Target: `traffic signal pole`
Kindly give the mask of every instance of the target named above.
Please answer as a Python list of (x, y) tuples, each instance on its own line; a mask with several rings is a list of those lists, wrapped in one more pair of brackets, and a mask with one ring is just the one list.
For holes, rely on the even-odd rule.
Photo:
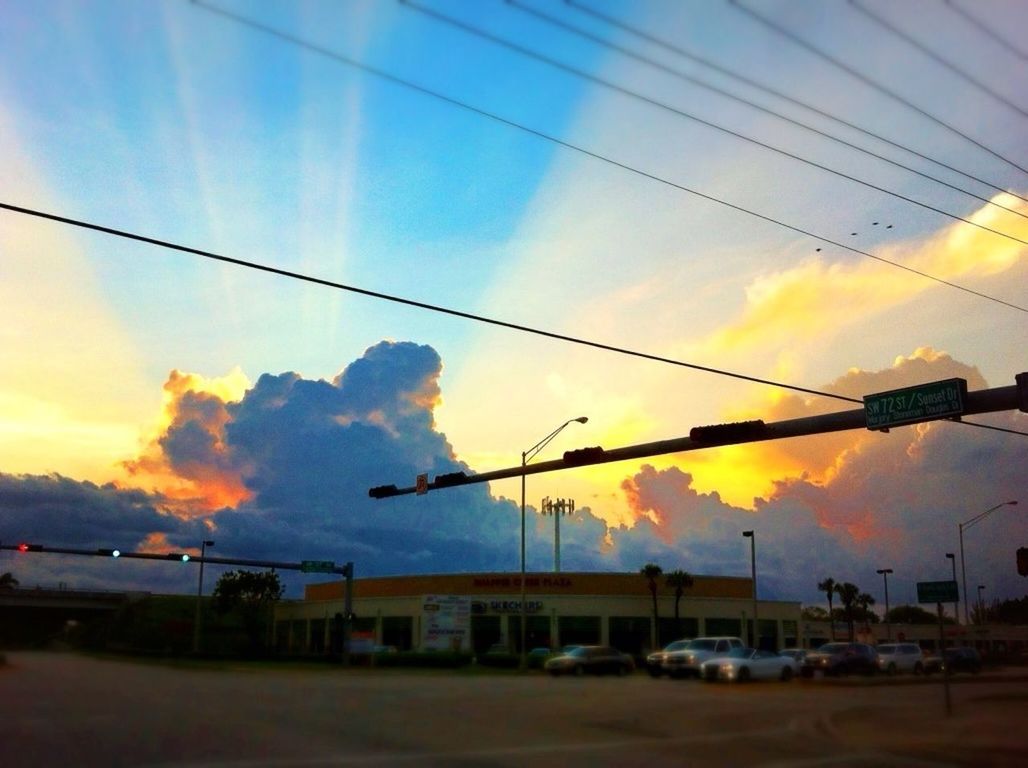
[[(612, 449), (586, 448), (565, 452), (563, 458), (469, 475), (460, 472), (437, 476), (426, 488), (430, 490), (499, 480), (584, 466), (622, 461), (728, 445), (780, 439), (867, 428), (865, 408), (851, 410), (768, 423), (757, 421), (707, 426), (693, 428), (688, 436)], [(967, 392), (963, 414), (968, 415), (1028, 408), (1025, 392), (1028, 388), (1028, 374), (1018, 374), (1018, 385)], [(369, 496), (378, 499), (416, 493), (416, 486), (399, 488), (395, 484), (369, 488)]]

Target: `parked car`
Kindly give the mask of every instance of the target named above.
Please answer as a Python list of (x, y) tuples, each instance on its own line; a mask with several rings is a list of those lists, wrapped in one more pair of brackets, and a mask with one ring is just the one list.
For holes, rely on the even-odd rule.
[(792, 660), (793, 674), (798, 675), (801, 673), (803, 661), (805, 660), (807, 653), (807, 649), (797, 648), (787, 648), (779, 651), (778, 655)]
[(828, 675), (845, 675), (853, 673), (872, 675), (877, 671), (877, 653), (873, 646), (863, 643), (836, 642), (826, 644), (813, 651), (808, 652), (802, 666), (802, 676), (811, 678), (817, 673)]
[(974, 648), (968, 647), (946, 648), (941, 658), (935, 655), (924, 658), (923, 667), (925, 674), (929, 674), (947, 670), (952, 674), (963, 672), (978, 674), (982, 668), (981, 656)]
[(610, 673), (622, 676), (634, 671), (635, 666), (632, 657), (608, 646), (580, 646), (566, 654), (561, 654), (546, 661), (545, 670), (555, 677), (565, 674), (582, 675), (588, 673), (601, 675)]
[(731, 649), (726, 655), (709, 659), (700, 665), (700, 675), (702, 679), (713, 682), (719, 680), (743, 682), (761, 679), (778, 679), (786, 681), (791, 680), (794, 675), (794, 660), (788, 656), (783, 656), (772, 651), (744, 647)]
[(529, 650), (527, 654), (527, 663), (530, 668), (538, 669), (543, 667), (546, 661), (553, 653), (549, 647), (536, 647)]
[(663, 669), (670, 677), (677, 678), (689, 676), (698, 677), (700, 672), (700, 664), (714, 657), (726, 655), (732, 649), (745, 647), (743, 641), (737, 637), (701, 637), (690, 641), (686, 647), (680, 650), (667, 652), (663, 664)]
[(878, 670), (890, 675), (894, 675), (900, 672), (911, 672), (916, 675), (922, 674), (924, 670), (923, 654), (919, 646), (915, 643), (887, 643), (877, 646), (878, 658)]
[(670, 652), (686, 649), (690, 641), (689, 639), (680, 639), (672, 642), (665, 646), (662, 650), (651, 653), (646, 657), (646, 665), (647, 671), (651, 676), (657, 678), (666, 672), (663, 667), (666, 655)]

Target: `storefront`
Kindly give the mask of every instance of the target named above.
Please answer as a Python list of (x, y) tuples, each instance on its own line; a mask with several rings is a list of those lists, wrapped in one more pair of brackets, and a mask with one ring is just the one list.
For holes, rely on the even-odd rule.
[[(656, 623), (647, 579), (636, 573), (529, 574), (525, 580), (526, 648), (557, 648), (571, 644), (608, 644), (638, 656), (680, 637), (711, 635), (749, 637), (752, 627), (752, 581), (748, 578), (696, 576), (676, 606), (674, 590), (658, 580)], [(354, 647), (392, 646), (400, 650), (457, 650), (479, 654), (498, 644), (519, 653), (521, 640), (521, 574), (491, 573), (370, 578), (354, 580), (352, 636)], [(343, 609), (343, 581), (307, 585), (304, 600), (285, 602), (276, 608), (276, 641), (280, 652), (320, 655), (338, 647), (338, 631)], [(762, 600), (758, 605), (760, 645), (772, 649), (800, 644), (800, 603)]]

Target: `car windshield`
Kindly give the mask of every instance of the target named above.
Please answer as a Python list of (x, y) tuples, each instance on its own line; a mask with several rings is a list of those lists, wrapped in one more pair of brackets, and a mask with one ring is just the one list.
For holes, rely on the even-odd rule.
[(664, 649), (666, 651), (676, 651), (684, 649), (690, 647), (690, 641), (686, 640), (679, 640), (671, 643), (667, 645)]
[(701, 639), (691, 641), (688, 646), (689, 650), (712, 651), (716, 649), (716, 640), (705, 640)]
[(827, 654), (833, 654), (840, 653), (846, 650), (848, 646), (846, 643), (829, 643), (819, 647), (815, 652)]
[(736, 647), (724, 654), (725, 657), (734, 658), (748, 658), (752, 656), (755, 649), (742, 647)]
[(882, 645), (877, 648), (879, 655), (891, 655), (900, 652), (899, 646), (893, 645)]
[(588, 647), (583, 646), (579, 646), (574, 648), (567, 653), (567, 655), (579, 657), (583, 657), (589, 655), (590, 650), (593, 650)]

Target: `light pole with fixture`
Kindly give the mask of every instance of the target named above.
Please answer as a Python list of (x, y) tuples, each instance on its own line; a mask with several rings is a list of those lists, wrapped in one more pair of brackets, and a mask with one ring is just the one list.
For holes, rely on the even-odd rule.
[(205, 551), (207, 547), (213, 547), (215, 542), (211, 540), (202, 540), (201, 553), (198, 582), (198, 587), (195, 611), (193, 645), (193, 654), (199, 653), (200, 647), (201, 631), (202, 601), (203, 578), (205, 558)]
[[(946, 558), (950, 559), (952, 568), (952, 579), (955, 584), (956, 580), (955, 557), (953, 553), (946, 553)], [(954, 620), (956, 624), (959, 624), (959, 614), (958, 610), (959, 600), (959, 594), (958, 596), (958, 600), (954, 602)], [(966, 607), (966, 595), (964, 595), (965, 605)], [(966, 622), (966, 609), (965, 611), (965, 624)]]
[(752, 638), (754, 647), (758, 649), (760, 645), (759, 628), (759, 621), (757, 599), (757, 584), (755, 558), (755, 534), (753, 530), (743, 532), (743, 536), (750, 539), (751, 543), (751, 571), (753, 602), (753, 625)]
[(1018, 504), (1017, 500), (1012, 500), (998, 504), (966, 521), (959, 523), (958, 527), (960, 544), (961, 567), (962, 581), (962, 588), (965, 594), (965, 601), (964, 610), (965, 624), (968, 624), (968, 616), (966, 594), (966, 576), (963, 541), (963, 533), (965, 529), (971, 527), (982, 520), (994, 511), (1004, 506), (1014, 506)]
[(588, 421), (588, 417), (583, 416), (566, 421), (533, 446), (522, 453), (521, 496), (521, 574), (520, 629), (520, 662), (519, 667), (521, 671), (527, 670), (526, 627), (527, 620), (526, 591), (526, 531), (525, 527), (526, 519), (525, 507), (526, 489), (526, 476), (524, 471), (527, 464), (534, 457), (565, 428), (572, 422), (584, 424)]
[(885, 603), (885, 612), (884, 616), (887, 630), (887, 640), (891, 641), (891, 624), (889, 620), (889, 604), (888, 581), (888, 575), (893, 573), (893, 569), (889, 568), (879, 569), (875, 572), (883, 576), (884, 583)]

